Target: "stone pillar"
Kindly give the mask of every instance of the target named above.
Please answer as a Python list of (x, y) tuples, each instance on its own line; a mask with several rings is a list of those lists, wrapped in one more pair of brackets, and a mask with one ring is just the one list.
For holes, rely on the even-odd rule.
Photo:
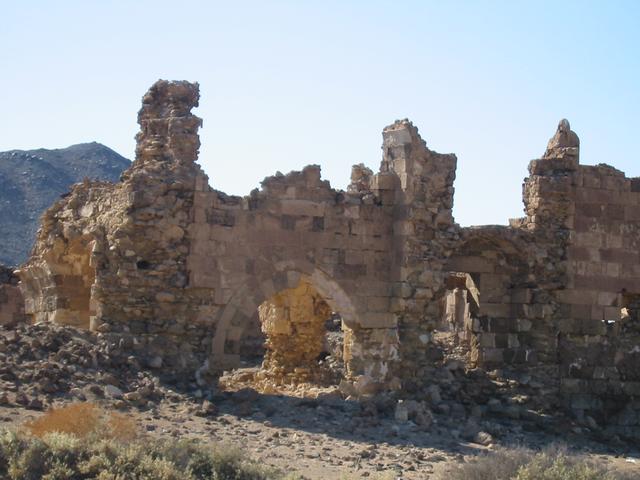
[(456, 237), (452, 213), (456, 157), (452, 154), (439, 154), (429, 150), (413, 124), (407, 120), (401, 120), (385, 128), (383, 132), (383, 158), (380, 170), (374, 185), (380, 185), (380, 180), (390, 175), (396, 178), (394, 193), (394, 259), (393, 274), (395, 281), (392, 304), (398, 320), (402, 376), (410, 382), (425, 380), (421, 368), (431, 362), (431, 333), (440, 320), (441, 307), (436, 296), (443, 290), (445, 278), (443, 268), (448, 244)]
[(523, 197), (526, 215), (523, 227), (533, 233), (536, 247), (545, 255), (535, 255), (531, 268), (531, 276), (536, 279), (536, 288), (530, 290), (533, 304), (527, 307), (527, 311), (531, 312), (532, 327), (530, 333), (534, 349), (538, 358), (541, 363), (555, 363), (557, 359), (557, 329), (569, 313), (556, 297), (558, 291), (570, 288), (568, 250), (571, 234), (574, 227), (575, 203), (575, 173), (579, 166), (579, 141), (577, 135), (570, 129), (569, 122), (563, 118), (559, 123), (556, 133), (549, 142), (545, 153), (541, 159), (531, 161), (529, 165), (529, 176), (523, 185)]

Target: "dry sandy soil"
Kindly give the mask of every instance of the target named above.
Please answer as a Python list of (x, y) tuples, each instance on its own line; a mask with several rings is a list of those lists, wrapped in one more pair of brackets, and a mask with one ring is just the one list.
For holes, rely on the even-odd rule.
[[(528, 431), (502, 421), (493, 428), (497, 438), (487, 446), (463, 440), (463, 426), (439, 417), (427, 431), (411, 422), (399, 424), (393, 419), (380, 415), (363, 414), (361, 407), (354, 403), (337, 400), (331, 403), (281, 396), (252, 396), (244, 392), (239, 395), (221, 395), (211, 413), (203, 417), (196, 402), (164, 400), (152, 408), (128, 408), (124, 410), (133, 417), (142, 430), (150, 435), (169, 438), (194, 438), (209, 442), (220, 442), (240, 447), (256, 460), (286, 471), (295, 471), (309, 479), (429, 479), (454, 463), (466, 461), (498, 445), (524, 445), (535, 449), (560, 441), (577, 451), (629, 472), (637, 471), (640, 479), (640, 457), (636, 446), (625, 444), (605, 445), (576, 432), (567, 424), (565, 436), (550, 432)], [(0, 426), (19, 429), (27, 419), (39, 416), (41, 412), (15, 407), (0, 407)]]
[[(397, 417), (396, 399), (383, 396), (360, 402), (345, 400), (331, 387), (321, 395), (304, 398), (292, 394), (259, 393), (243, 384), (247, 371), (231, 372), (232, 383), (220, 382), (220, 388), (206, 389), (180, 377), (164, 382), (158, 370), (142, 368), (129, 353), (127, 346), (106, 337), (66, 327), (36, 325), (0, 330), (0, 427), (20, 429), (26, 420), (42, 415), (43, 410), (79, 401), (89, 401), (102, 405), (105, 411), (119, 410), (132, 416), (141, 431), (149, 435), (168, 438), (195, 438), (207, 442), (221, 442), (241, 447), (250, 457), (288, 472), (295, 471), (310, 479), (372, 478), (391, 479), (428, 479), (449, 466), (472, 458), (499, 446), (522, 446), (539, 449), (561, 441), (573, 450), (640, 475), (640, 445), (606, 434), (596, 425), (580, 425), (555, 412), (554, 404), (534, 392), (523, 396), (506, 388), (500, 397), (505, 382), (497, 379), (466, 375), (460, 364), (451, 372), (452, 365), (441, 366), (434, 374), (434, 381), (439, 379), (443, 399), (436, 401), (431, 393), (431, 406), (420, 415)], [(478, 387), (480, 380), (490, 396), (484, 407), (470, 402), (470, 398), (458, 395)], [(532, 410), (528, 405), (547, 404), (546, 413)]]

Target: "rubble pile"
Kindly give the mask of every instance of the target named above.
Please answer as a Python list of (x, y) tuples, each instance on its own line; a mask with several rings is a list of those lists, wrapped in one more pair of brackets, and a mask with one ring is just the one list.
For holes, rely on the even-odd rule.
[(33, 409), (43, 409), (57, 401), (91, 401), (102, 400), (113, 401), (117, 405), (146, 406), (149, 402), (156, 403), (167, 395), (174, 396), (174, 387), (160, 381), (162, 377), (150, 369), (144, 369), (130, 353), (131, 346), (125, 344), (122, 340), (69, 327), (46, 324), (33, 325), (21, 325), (12, 329), (0, 328), (0, 405), (19, 405)]

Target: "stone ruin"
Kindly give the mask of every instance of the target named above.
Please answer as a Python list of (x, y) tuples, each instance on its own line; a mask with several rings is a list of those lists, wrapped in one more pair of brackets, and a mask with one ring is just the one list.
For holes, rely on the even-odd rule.
[(430, 151), (409, 120), (397, 121), (383, 130), (382, 162), (376, 174), (363, 165), (354, 166), (347, 191), (333, 189), (315, 164), (285, 175), (277, 173), (243, 198), (214, 190), (197, 162), (201, 120), (190, 111), (199, 104), (197, 83), (158, 81), (143, 98), (135, 161), (118, 183), (82, 182), (44, 214), (31, 259), (17, 271), (29, 321), (71, 325), (131, 340), (131, 353), (151, 367), (206, 382), (240, 365), (245, 352), (264, 342), (267, 350), (259, 376), (283, 385), (319, 381), (323, 374), (317, 367), (328, 317), (340, 318), (343, 337), (341, 390), (355, 398), (390, 391), (402, 396), (429, 389), (435, 364), (450, 355), (459, 355), (469, 371), (510, 370), (524, 372), (541, 395), (557, 395), (575, 416), (588, 415), (627, 434), (640, 434), (640, 178), (628, 178), (610, 165), (579, 165), (579, 139), (563, 119), (541, 159), (532, 160), (522, 189), (526, 216), (511, 221), (509, 226), (459, 227), (452, 216), (456, 156)]

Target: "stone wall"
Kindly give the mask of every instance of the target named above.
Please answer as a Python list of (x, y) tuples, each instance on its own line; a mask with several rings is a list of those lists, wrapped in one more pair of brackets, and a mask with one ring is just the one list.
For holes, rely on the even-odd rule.
[(133, 335), (132, 348), (145, 364), (177, 374), (186, 369), (194, 371), (201, 365), (210, 342), (193, 320), (200, 306), (212, 301), (212, 292), (188, 289), (187, 259), (189, 252), (188, 229), (193, 220), (193, 203), (197, 177), (203, 175), (195, 161), (199, 144), (197, 131), (202, 121), (189, 112), (198, 102), (198, 84), (159, 81), (146, 94), (138, 117), (141, 129), (137, 137), (136, 161), (123, 175), (120, 183), (90, 182), (75, 185), (69, 196), (59, 201), (44, 214), (33, 255), (19, 272), (26, 295), (26, 312), (34, 320), (76, 325), (107, 333)]
[[(230, 196), (212, 188), (197, 162), (201, 120), (190, 112), (198, 103), (198, 84), (158, 81), (143, 98), (136, 160), (119, 183), (80, 183), (44, 215), (33, 256), (20, 271), (27, 313), (32, 320), (76, 325), (123, 338), (134, 354), (150, 366), (183, 378), (186, 371), (201, 382), (238, 365), (243, 351), (264, 331), (267, 337), (267, 370), (274, 365), (286, 374), (305, 371), (322, 342), (306, 338), (322, 331), (312, 312), (291, 315), (312, 300), (343, 320), (345, 379), (353, 395), (393, 389), (411, 395), (428, 387), (443, 352), (433, 338), (446, 313), (447, 297), (456, 294), (455, 307), (461, 314), (467, 366), (483, 369), (506, 368), (541, 374), (539, 382), (555, 384), (548, 392), (564, 395), (565, 405), (579, 416), (602, 410), (607, 419), (623, 418), (624, 428), (637, 428), (638, 334), (622, 316), (635, 319), (640, 288), (639, 236), (640, 183), (607, 166), (580, 166), (578, 138), (566, 120), (561, 121), (542, 158), (532, 161), (523, 188), (525, 215), (506, 226), (458, 227), (452, 216), (456, 156), (430, 151), (412, 123), (403, 119), (383, 129), (382, 161), (378, 173), (356, 164), (347, 191), (336, 190), (321, 177), (319, 165), (269, 177), (246, 197)], [(290, 333), (303, 332), (299, 338), (280, 338), (268, 325), (285, 325)], [(288, 356), (278, 345), (284, 343), (291, 347)]]
[(18, 285), (19, 278), (14, 275), (12, 269), (0, 265), (0, 326), (11, 327), (26, 320), (24, 313), (24, 299)]
[[(542, 159), (530, 163), (530, 177), (524, 182), (528, 217), (522, 224), (546, 244), (547, 278), (546, 283), (548, 302), (544, 323), (549, 327), (541, 339), (548, 347), (546, 361), (558, 363), (562, 395), (568, 408), (581, 418), (586, 415), (620, 429), (621, 433), (640, 432), (638, 392), (640, 385), (634, 372), (640, 368), (640, 338), (632, 320), (635, 316), (635, 295), (640, 287), (640, 276), (638, 252), (640, 212), (640, 194), (637, 179), (629, 179), (621, 172), (607, 165), (585, 166), (579, 164), (579, 140), (566, 121), (562, 120)], [(545, 278), (539, 272), (535, 278)], [(623, 319), (623, 307), (627, 316)]]
[[(637, 312), (635, 299), (640, 292), (640, 266), (638, 254), (640, 243), (640, 186), (637, 179), (627, 179), (622, 172), (606, 165), (579, 166), (572, 175), (572, 195), (574, 199), (573, 226), (569, 239), (568, 258), (568, 283), (559, 295), (569, 314), (559, 325), (561, 377), (563, 391), (566, 395), (568, 406), (580, 415), (587, 414), (601, 421), (619, 426), (622, 433), (630, 429), (640, 429), (640, 378), (637, 373), (640, 366), (640, 332), (636, 329)], [(623, 307), (626, 314), (623, 320)]]

